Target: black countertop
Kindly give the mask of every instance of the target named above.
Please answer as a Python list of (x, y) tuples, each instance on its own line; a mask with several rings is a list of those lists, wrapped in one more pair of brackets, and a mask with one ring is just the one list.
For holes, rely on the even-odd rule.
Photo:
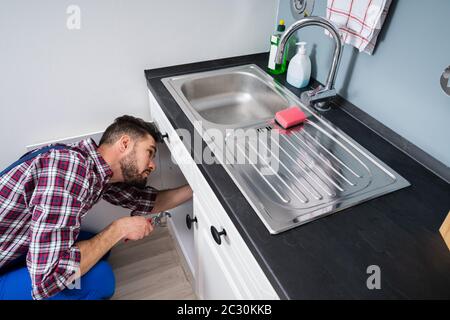
[[(271, 235), (250, 205), (221, 165), (197, 164), (207, 180), (281, 299), (409, 299), (450, 298), (450, 253), (438, 230), (450, 208), (450, 185), (342, 110), (335, 107), (322, 115), (333, 123), (410, 182), (411, 186), (380, 197), (276, 235)], [(175, 129), (182, 128), (196, 134), (193, 126), (160, 80), (165, 77), (253, 63), (266, 70), (268, 53), (258, 54), (155, 69), (145, 71), (148, 86)], [(369, 276), (366, 269), (371, 265), (379, 266), (381, 273), (381, 289), (368, 290), (366, 283)], [(300, 91), (285, 82), (285, 74), (273, 77), (297, 95)]]

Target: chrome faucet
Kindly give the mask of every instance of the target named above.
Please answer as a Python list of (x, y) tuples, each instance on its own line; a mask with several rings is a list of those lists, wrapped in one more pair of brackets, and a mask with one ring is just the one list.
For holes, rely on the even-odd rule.
[(327, 20), (323, 18), (315, 16), (309, 16), (299, 20), (290, 26), (281, 37), (278, 51), (274, 61), (281, 65), (287, 42), (291, 35), (301, 28), (308, 26), (319, 26), (324, 28), (329, 31), (335, 41), (335, 49), (332, 64), (327, 78), (325, 87), (320, 86), (313, 90), (305, 92), (301, 95), (301, 99), (306, 103), (311, 105), (318, 110), (325, 111), (329, 109), (325, 102), (323, 102), (337, 95), (334, 86), (336, 74), (340, 61), (342, 53), (342, 43), (337, 29)]

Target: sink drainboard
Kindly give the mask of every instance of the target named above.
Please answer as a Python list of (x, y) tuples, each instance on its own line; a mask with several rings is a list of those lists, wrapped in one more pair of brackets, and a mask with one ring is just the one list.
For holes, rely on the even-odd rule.
[[(223, 143), (209, 142), (213, 149), (222, 148), (229, 161), (221, 161), (223, 166), (272, 234), (276, 234), (393, 191), (409, 186), (409, 182), (394, 171), (334, 125), (321, 117), (301, 102), (298, 98), (255, 65), (242, 66), (162, 79), (163, 83), (191, 121), (202, 121), (204, 128), (213, 128), (224, 132), (228, 128), (243, 128), (257, 132), (251, 136), (233, 135), (224, 135)], [(246, 110), (252, 108), (274, 112), (273, 106), (257, 105), (265, 94), (271, 95), (273, 101), (283, 101), (282, 109), (286, 105), (300, 105), (308, 117), (304, 124), (288, 131), (277, 130), (268, 120), (274, 115), (263, 119), (259, 118), (252, 122)], [(212, 95), (208, 97), (208, 92), (215, 90), (221, 97), (225, 94), (239, 95), (235, 92), (224, 92), (225, 85), (234, 73), (239, 73), (238, 82), (253, 89), (245, 94), (252, 94), (256, 97), (251, 103), (234, 100), (230, 108), (225, 102), (219, 105)], [(235, 117), (238, 113), (248, 122), (237, 125), (227, 123), (228, 118), (221, 118), (213, 112), (217, 104), (219, 111), (226, 116), (226, 112), (236, 112)], [(210, 108), (209, 119), (203, 118), (204, 110)], [(199, 107), (198, 96), (202, 97), (206, 104)], [(215, 80), (223, 86), (219, 88), (214, 87)], [(211, 119), (220, 120), (222, 123), (213, 123)], [(249, 85), (245, 83), (255, 81), (259, 83)], [(189, 101), (188, 96), (196, 98)], [(202, 83), (206, 85), (194, 86)]]

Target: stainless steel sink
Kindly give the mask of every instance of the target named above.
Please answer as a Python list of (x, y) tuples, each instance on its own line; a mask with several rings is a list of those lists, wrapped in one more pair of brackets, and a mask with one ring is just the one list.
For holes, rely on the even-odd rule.
[(251, 73), (236, 71), (235, 72), (213, 75), (206, 77), (198, 78), (183, 82), (179, 88), (189, 104), (198, 114), (202, 118), (216, 124), (225, 125), (242, 126), (250, 122), (268, 119), (272, 118), (276, 111), (287, 107), (288, 101), (278, 94), (263, 81), (255, 76)]
[[(194, 123), (201, 122), (202, 128), (195, 125), (226, 170), (257, 213), (269, 231), (275, 234), (404, 187), (409, 186), (408, 182), (338, 128), (301, 102), (298, 98), (254, 64), (167, 78), (161, 80), (190, 120)], [(287, 131), (279, 130), (272, 120), (276, 111), (281, 110), (292, 105), (297, 105), (306, 113), (307, 119), (303, 125)]]

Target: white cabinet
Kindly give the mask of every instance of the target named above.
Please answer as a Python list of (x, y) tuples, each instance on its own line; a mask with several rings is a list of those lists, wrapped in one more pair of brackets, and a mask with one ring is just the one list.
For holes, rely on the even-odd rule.
[[(183, 254), (192, 276), (196, 273), (196, 258), (193, 232), (186, 227), (186, 215), (192, 215), (193, 207), (192, 209), (193, 202), (191, 200), (175, 208), (167, 211), (171, 213), (171, 219), (169, 219), (168, 224), (173, 236), (176, 240), (179, 248)], [(158, 157), (157, 169), (155, 172), (159, 181), (159, 189), (163, 190), (178, 187), (187, 184), (186, 180), (178, 165), (171, 160), (171, 154), (166, 145), (164, 144), (159, 144), (157, 153)]]
[[(195, 277), (197, 265), (197, 259), (195, 247), (193, 230), (188, 229), (186, 222), (186, 215), (192, 216), (193, 208), (193, 202), (192, 200), (168, 211), (172, 216), (168, 221), (168, 225), (173, 237), (174, 237), (181, 252), (183, 254), (191, 275)], [(177, 163), (173, 161), (170, 151), (166, 143), (158, 144), (158, 149), (155, 157), (156, 161), (157, 169), (150, 178), (151, 185), (161, 190), (169, 189), (185, 185), (187, 182)], [(154, 119), (153, 114), (150, 119), (155, 122), (161, 131), (166, 132), (161, 126), (161, 122)]]
[[(175, 174), (185, 178), (193, 190), (194, 194), (192, 207), (186, 207), (182, 213), (177, 212), (176, 216), (185, 218), (189, 210), (191, 218), (196, 218), (198, 222), (193, 222), (190, 231), (185, 224), (174, 222), (173, 230), (180, 236), (175, 236), (181, 247), (184, 241), (193, 250), (183, 250), (186, 260), (191, 261), (196, 293), (200, 299), (278, 299), (278, 296), (262, 270), (214, 193), (159, 105), (153, 95), (149, 92), (151, 118), (156, 124), (161, 132), (169, 136), (165, 140), (167, 150), (175, 160), (181, 173)], [(165, 178), (174, 180), (171, 176), (172, 164), (166, 161), (167, 157), (160, 153), (161, 182), (163, 186)], [(211, 230), (212, 226), (219, 232), (225, 230), (226, 234), (220, 235), (220, 245), (214, 240)]]
[(194, 224), (195, 236), (195, 247), (197, 251), (198, 262), (198, 266), (196, 278), (196, 293), (199, 299), (236, 299), (243, 298), (239, 291), (239, 288), (236, 286), (233, 274), (230, 270), (232, 265), (230, 262), (223, 259), (223, 254), (219, 245), (213, 239), (210, 230), (211, 223), (208, 218), (208, 211), (204, 208), (196, 195), (194, 193), (194, 215), (198, 221)]

